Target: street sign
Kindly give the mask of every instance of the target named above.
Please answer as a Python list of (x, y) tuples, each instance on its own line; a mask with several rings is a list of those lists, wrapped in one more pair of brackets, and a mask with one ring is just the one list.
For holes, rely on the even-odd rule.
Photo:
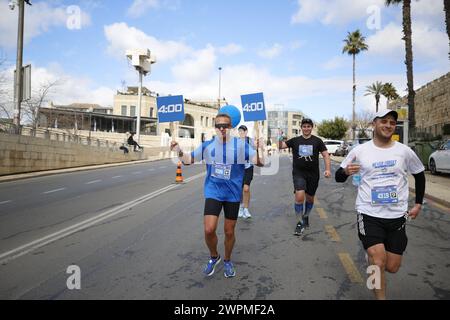
[(157, 97), (158, 122), (161, 123), (174, 122), (179, 121), (183, 122), (185, 118), (184, 109), (184, 100), (182, 95), (177, 96)]
[(266, 120), (266, 114), (263, 93), (254, 93), (256, 94), (241, 95), (242, 106), (244, 119), (245, 122), (252, 121), (262, 121)]

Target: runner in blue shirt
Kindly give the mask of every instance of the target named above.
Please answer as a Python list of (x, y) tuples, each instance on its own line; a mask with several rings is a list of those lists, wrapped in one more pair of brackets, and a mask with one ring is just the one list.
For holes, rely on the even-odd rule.
[(245, 164), (250, 161), (258, 166), (263, 166), (262, 154), (252, 148), (244, 141), (230, 135), (231, 125), (231, 118), (226, 114), (218, 114), (215, 119), (216, 137), (204, 143), (190, 154), (186, 154), (182, 152), (177, 142), (173, 141), (170, 150), (177, 151), (179, 157), (186, 166), (201, 161), (206, 161), (207, 171), (204, 187), (205, 206), (204, 211), (204, 225), (205, 241), (211, 256), (204, 270), (204, 274), (208, 276), (213, 275), (215, 268), (222, 260), (217, 250), (218, 238), (216, 232), (219, 216), (223, 207), (225, 218), (224, 227), (225, 239), (224, 274), (226, 278), (235, 276), (235, 268), (230, 259), (235, 241), (235, 228), (238, 216), (242, 192), (245, 169)]

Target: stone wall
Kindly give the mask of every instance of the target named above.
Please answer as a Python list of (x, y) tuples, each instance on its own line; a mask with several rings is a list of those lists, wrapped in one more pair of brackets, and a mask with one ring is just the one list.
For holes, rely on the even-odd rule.
[[(433, 136), (443, 135), (442, 129), (444, 125), (450, 123), (450, 72), (416, 90), (415, 105), (415, 109), (416, 131), (429, 134)], [(396, 101), (390, 102), (388, 108), (394, 109), (399, 105), (407, 105), (407, 97), (404, 97)]]
[(442, 135), (442, 128), (446, 123), (450, 123), (450, 73), (447, 74), (431, 82), (417, 90), (415, 103), (416, 109), (416, 126), (420, 131), (424, 131), (433, 135)]
[[(15, 135), (0, 133), (0, 175), (2, 175), (67, 168), (132, 161), (137, 160), (142, 160), (147, 158), (146, 154), (137, 152), (132, 152), (125, 154), (121, 151), (110, 148), (89, 146), (68, 142), (57, 141), (27, 136)], [(157, 155), (161, 150), (155, 150)]]

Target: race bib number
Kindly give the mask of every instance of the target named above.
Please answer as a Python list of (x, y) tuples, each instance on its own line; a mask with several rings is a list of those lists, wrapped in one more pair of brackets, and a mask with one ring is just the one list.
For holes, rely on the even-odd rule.
[(212, 176), (218, 179), (225, 180), (230, 180), (231, 176), (231, 165), (215, 164), (214, 164), (212, 168), (212, 172), (211, 176)]
[(300, 145), (299, 148), (299, 156), (301, 157), (305, 157), (312, 156), (313, 154), (313, 146), (311, 145)]
[(372, 198), (372, 205), (384, 205), (397, 204), (398, 202), (398, 197), (397, 188), (394, 186), (388, 186), (386, 187), (375, 187), (371, 190)]

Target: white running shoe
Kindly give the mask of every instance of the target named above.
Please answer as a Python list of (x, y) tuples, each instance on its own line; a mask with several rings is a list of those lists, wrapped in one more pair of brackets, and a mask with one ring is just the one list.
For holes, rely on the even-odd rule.
[(244, 208), (243, 213), (243, 215), (244, 219), (248, 219), (252, 217), (248, 209), (249, 208)]
[(244, 215), (244, 208), (242, 207), (239, 208), (238, 218), (242, 218), (246, 217)]

